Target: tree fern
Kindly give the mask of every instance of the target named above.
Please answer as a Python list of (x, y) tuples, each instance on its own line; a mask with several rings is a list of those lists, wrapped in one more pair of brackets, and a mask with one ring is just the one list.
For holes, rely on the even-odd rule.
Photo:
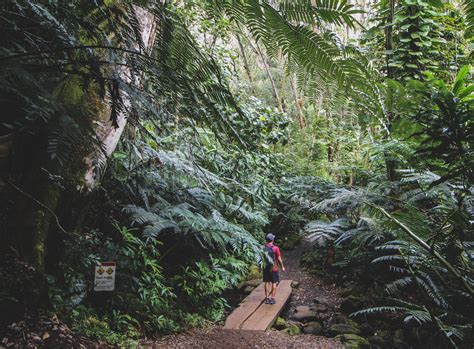
[(471, 0), (463, 0), (462, 2), (464, 10), (465, 15), (465, 19), (467, 26), (465, 35), (467, 36), (465, 37), (472, 38), (474, 31), (474, 2)]
[[(261, 247), (256, 238), (262, 226), (267, 223), (266, 216), (252, 207), (236, 193), (229, 192), (229, 188), (236, 188), (235, 184), (206, 169), (190, 159), (190, 154), (179, 150), (158, 152), (145, 145), (124, 162), (133, 161), (130, 165), (136, 173), (134, 178), (135, 186), (131, 187), (133, 196), (137, 198), (137, 204), (125, 206), (124, 211), (130, 218), (131, 224), (138, 227), (145, 239), (183, 239), (184, 243), (205, 250), (215, 250), (224, 253), (245, 253), (260, 262)], [(158, 163), (159, 169), (150, 168), (143, 164), (153, 164)], [(247, 189), (244, 193), (253, 191)], [(243, 187), (241, 183), (238, 188)], [(252, 229), (252, 234), (248, 229)]]
[[(209, 1), (214, 12), (222, 12), (235, 21), (244, 25), (257, 41), (261, 41), (270, 51), (277, 46), (283, 54), (300, 69), (308, 74), (322, 77), (326, 81), (334, 79), (340, 84), (364, 84), (360, 78), (360, 67), (350, 60), (346, 59), (343, 51), (322, 35), (313, 31), (313, 26), (323, 23), (354, 25), (355, 21), (352, 15), (358, 12), (352, 6), (343, 1), (320, 0), (314, 5), (309, 1), (298, 2), (284, 1), (274, 7), (265, 1), (255, 0), (228, 0), (224, 1)], [(325, 32), (324, 28), (320, 27), (321, 32)]]
[(329, 223), (321, 221), (313, 221), (306, 224), (304, 228), (305, 233), (308, 234), (307, 239), (312, 243), (316, 244), (320, 246), (325, 246), (329, 241), (333, 241), (340, 237), (344, 232), (344, 231), (350, 227), (350, 223), (348, 222), (347, 218), (341, 218), (333, 222)]
[(335, 242), (337, 244), (342, 244), (348, 241), (356, 246), (363, 247), (370, 246), (374, 246), (386, 240), (390, 235), (382, 229), (377, 222), (373, 219), (366, 217), (361, 217), (358, 222), (356, 227), (345, 231), (342, 235), (337, 238)]
[(396, 306), (383, 306), (379, 307), (374, 307), (362, 310), (351, 314), (351, 316), (366, 315), (377, 313), (404, 313), (404, 322), (408, 323), (413, 321), (419, 324), (423, 324), (431, 322), (431, 318), (429, 313), (425, 308), (420, 309), (417, 307), (414, 309), (406, 307)]

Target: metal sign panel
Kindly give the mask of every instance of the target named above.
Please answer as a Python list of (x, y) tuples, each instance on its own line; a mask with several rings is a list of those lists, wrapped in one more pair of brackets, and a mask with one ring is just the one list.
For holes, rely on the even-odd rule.
[(116, 262), (102, 262), (95, 266), (94, 290), (95, 291), (113, 291), (115, 287)]

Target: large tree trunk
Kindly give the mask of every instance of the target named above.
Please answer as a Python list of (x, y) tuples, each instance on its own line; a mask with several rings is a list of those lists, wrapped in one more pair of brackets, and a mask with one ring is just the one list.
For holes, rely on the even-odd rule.
[[(22, 256), (30, 261), (40, 275), (45, 273), (45, 258), (47, 251), (46, 246), (50, 230), (54, 227), (66, 232), (62, 227), (56, 214), (58, 203), (64, 191), (60, 182), (55, 184), (54, 176), (60, 176), (71, 187), (83, 183), (83, 188), (90, 190), (98, 183), (100, 166), (106, 164), (107, 158), (115, 150), (127, 122), (127, 113), (121, 113), (117, 119), (118, 127), (114, 127), (108, 116), (110, 115), (109, 105), (98, 99), (94, 101), (94, 91), (85, 98), (83, 102), (97, 104), (97, 114), (90, 118), (90, 122), (99, 121), (99, 126), (96, 132), (98, 138), (103, 144), (102, 150), (85, 157), (87, 171), (84, 178), (84, 166), (76, 165), (84, 155), (73, 155), (67, 163), (60, 166), (46, 155), (26, 163), (22, 171), (26, 175), (20, 175), (15, 182), (10, 183), (11, 190), (16, 192), (18, 200), (15, 220), (21, 227), (17, 230), (22, 233), (21, 244), (27, 246)], [(135, 8), (142, 31), (142, 40), (146, 47), (151, 47), (154, 41), (155, 23), (153, 15), (139, 8)], [(27, 138), (26, 143), (21, 147), (25, 150), (39, 148), (40, 143), (45, 150), (48, 140), (47, 132), (34, 139)], [(124, 80), (128, 75), (129, 71), (125, 69), (119, 73)], [(130, 103), (124, 94), (122, 97), (125, 105), (129, 107)], [(82, 145), (77, 145), (78, 149)]]
[[(84, 179), (84, 183), (83, 187), (87, 190), (92, 190), (100, 180), (101, 175), (107, 162), (107, 158), (111, 155), (116, 148), (127, 123), (127, 112), (121, 112), (117, 118), (117, 125), (114, 125), (111, 120), (102, 120), (97, 130), (97, 136), (102, 145), (103, 151), (98, 151), (85, 158), (87, 169)], [(141, 30), (142, 40), (147, 50), (151, 50), (155, 40), (156, 28), (156, 23), (154, 15), (138, 7), (135, 7)], [(129, 81), (129, 70), (125, 68), (120, 72), (122, 80)], [(122, 97), (124, 101), (124, 105), (128, 108), (130, 106), (130, 102), (127, 97), (122, 92)]]

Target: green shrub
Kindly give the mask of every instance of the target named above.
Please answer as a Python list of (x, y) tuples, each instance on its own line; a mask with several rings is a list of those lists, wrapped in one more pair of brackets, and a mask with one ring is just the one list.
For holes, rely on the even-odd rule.
[(181, 301), (188, 305), (190, 309), (210, 320), (216, 321), (221, 319), (228, 304), (225, 298), (222, 296), (225, 290), (237, 285), (245, 276), (247, 272), (247, 265), (243, 262), (231, 256), (224, 258), (215, 258), (211, 255), (208, 262), (200, 261), (191, 266), (183, 267), (182, 273), (174, 277), (174, 282)]
[(74, 331), (92, 339), (103, 340), (113, 344), (119, 344), (127, 340), (126, 335), (113, 331), (106, 317), (100, 318), (93, 309), (82, 306), (80, 306), (70, 312), (68, 320), (72, 325), (71, 327)]

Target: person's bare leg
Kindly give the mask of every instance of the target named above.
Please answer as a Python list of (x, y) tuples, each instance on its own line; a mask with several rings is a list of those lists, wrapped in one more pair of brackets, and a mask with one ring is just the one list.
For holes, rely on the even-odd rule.
[(271, 289), (269, 284), (271, 283), (268, 282), (264, 282), (264, 289), (265, 295), (265, 299), (269, 298), (269, 297), (271, 294)]
[(277, 289), (277, 283), (272, 283), (272, 287), (271, 294), (273, 299), (275, 298)]

